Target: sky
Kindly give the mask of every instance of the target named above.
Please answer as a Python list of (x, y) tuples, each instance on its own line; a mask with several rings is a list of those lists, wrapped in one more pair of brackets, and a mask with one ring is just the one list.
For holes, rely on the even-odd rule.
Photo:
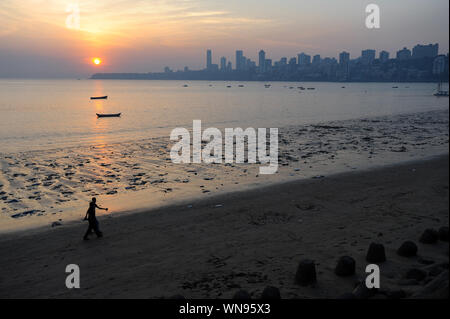
[[(264, 49), (268, 58), (279, 60), (282, 56), (291, 57), (303, 52), (308, 54), (335, 57), (343, 50), (350, 52), (352, 58), (358, 57), (363, 49), (388, 50), (394, 57), (396, 51), (404, 47), (412, 48), (415, 44), (440, 43), (440, 53), (447, 54), (449, 45), (449, 0), (441, 0), (225, 0), (0, 0), (0, 77), (36, 78), (45, 77), (87, 77), (96, 72), (160, 72), (166, 65), (175, 70), (188, 66), (192, 69), (205, 68), (206, 49), (213, 49), (213, 63), (219, 63), (220, 56), (225, 56), (234, 63), (235, 50), (242, 49), (246, 56), (256, 60), (259, 49)], [(380, 6), (380, 29), (368, 29), (365, 25), (366, 15), (365, 8), (370, 2)], [(73, 8), (79, 8), (79, 25), (76, 21)], [(103, 62), (99, 66), (91, 63), (96, 56)]]

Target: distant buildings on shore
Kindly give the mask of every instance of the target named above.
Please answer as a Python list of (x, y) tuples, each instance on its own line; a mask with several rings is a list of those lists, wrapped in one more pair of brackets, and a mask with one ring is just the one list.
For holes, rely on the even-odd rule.
[(191, 70), (186, 66), (183, 71), (173, 71), (168, 67), (164, 68), (164, 73), (158, 73), (126, 74), (122, 73), (110, 74), (94, 74), (91, 78), (100, 79), (137, 79), (214, 80), (267, 81), (353, 81), (357, 82), (372, 81), (390, 82), (394, 81), (405, 82), (434, 81), (439, 80), (448, 81), (449, 67), (449, 55), (438, 55), (440, 45), (436, 44), (416, 45), (411, 51), (406, 47), (396, 52), (395, 58), (390, 58), (389, 52), (382, 50), (376, 58), (376, 50), (372, 49), (362, 50), (361, 56), (351, 59), (350, 53), (344, 51), (339, 54), (338, 59), (331, 57), (322, 58), (319, 54), (312, 56), (303, 52), (292, 58), (282, 57), (278, 62), (268, 58), (264, 50), (260, 50), (258, 54), (258, 61), (253, 61), (245, 56), (243, 50), (237, 50), (235, 54), (234, 69), (232, 62), (225, 57), (220, 57), (219, 64), (213, 64), (213, 53), (211, 49), (206, 50), (206, 68), (202, 70)]

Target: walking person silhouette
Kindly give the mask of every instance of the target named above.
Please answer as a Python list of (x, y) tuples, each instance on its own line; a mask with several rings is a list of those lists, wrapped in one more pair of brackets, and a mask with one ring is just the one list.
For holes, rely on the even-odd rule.
[(88, 220), (89, 224), (87, 231), (83, 238), (85, 240), (89, 240), (88, 236), (94, 231), (98, 238), (102, 237), (103, 235), (99, 228), (99, 223), (97, 219), (96, 220), (95, 209), (97, 208), (99, 209), (108, 211), (108, 208), (103, 208), (99, 207), (96, 203), (96, 199), (95, 196), (89, 204), (89, 208), (84, 219), (84, 220)]

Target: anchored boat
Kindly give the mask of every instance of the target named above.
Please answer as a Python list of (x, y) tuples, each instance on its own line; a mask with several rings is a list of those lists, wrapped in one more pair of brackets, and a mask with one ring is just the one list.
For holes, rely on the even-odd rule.
[(91, 100), (103, 99), (107, 99), (109, 97), (107, 96), (99, 96), (97, 97), (90, 97)]
[(97, 117), (101, 118), (102, 117), (120, 117), (121, 115), (121, 113), (107, 114), (102, 114), (96, 113)]

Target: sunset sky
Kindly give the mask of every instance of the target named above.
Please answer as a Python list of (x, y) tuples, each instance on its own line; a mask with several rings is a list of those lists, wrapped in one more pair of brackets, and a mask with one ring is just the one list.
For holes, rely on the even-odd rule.
[[(449, 0), (381, 0), (377, 1), (347, 0), (226, 0), (105, 0), (101, 1), (85, 0), (0, 0), (0, 77), (84, 77), (96, 72), (138, 72), (161, 71), (165, 65), (181, 70), (186, 65), (193, 69), (204, 68), (205, 49), (212, 48), (214, 62), (218, 63), (220, 56), (226, 56), (234, 63), (234, 51), (241, 48), (248, 57), (256, 59), (258, 50), (263, 48), (270, 58), (277, 59), (283, 56), (293, 56), (301, 52), (336, 57), (341, 50), (348, 50), (353, 58), (360, 55), (361, 49), (369, 48), (390, 51), (393, 57), (397, 50), (405, 46), (410, 48), (417, 43), (440, 43), (440, 53), (448, 53)], [(381, 7), (381, 30), (370, 30), (365, 28), (365, 5), (375, 3)], [(77, 3), (80, 9), (80, 28), (68, 28), (66, 21), (70, 13), (66, 9)], [(102, 63), (94, 65), (93, 58), (100, 58)]]

